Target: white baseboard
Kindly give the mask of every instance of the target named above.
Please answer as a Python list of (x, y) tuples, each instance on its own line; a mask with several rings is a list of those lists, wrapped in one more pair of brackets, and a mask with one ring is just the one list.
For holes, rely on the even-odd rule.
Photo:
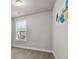
[(55, 52), (52, 50), (52, 54), (54, 55), (55, 59), (58, 59)]
[(41, 49), (37, 48), (30, 47), (18, 46), (14, 45), (11, 47), (16, 47), (21, 48), (34, 50), (39, 51), (45, 52), (52, 53), (52, 50)]

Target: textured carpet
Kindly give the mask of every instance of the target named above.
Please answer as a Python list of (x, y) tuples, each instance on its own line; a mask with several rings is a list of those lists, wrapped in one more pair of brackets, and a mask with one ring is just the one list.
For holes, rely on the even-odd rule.
[(42, 52), (30, 50), (26, 49), (18, 48), (12, 48), (11, 51), (11, 59), (55, 59), (51, 53)]

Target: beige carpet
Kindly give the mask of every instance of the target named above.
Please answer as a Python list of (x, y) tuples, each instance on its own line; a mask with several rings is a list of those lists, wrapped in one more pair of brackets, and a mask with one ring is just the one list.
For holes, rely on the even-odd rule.
[(18, 48), (12, 48), (11, 53), (11, 59), (55, 59), (52, 55), (51, 53), (41, 52), (31, 50)]

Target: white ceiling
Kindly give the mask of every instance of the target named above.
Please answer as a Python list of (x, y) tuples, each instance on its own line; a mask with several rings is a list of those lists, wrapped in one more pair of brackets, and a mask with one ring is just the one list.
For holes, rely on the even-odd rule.
[(16, 0), (12, 0), (11, 3), (11, 13), (12, 17), (23, 16), (21, 15), (26, 15), (39, 12), (51, 10), (52, 9), (55, 2), (55, 0), (21, 0), (23, 4), (22, 6), (18, 8), (17, 6), (16, 8), (16, 3), (15, 5)]

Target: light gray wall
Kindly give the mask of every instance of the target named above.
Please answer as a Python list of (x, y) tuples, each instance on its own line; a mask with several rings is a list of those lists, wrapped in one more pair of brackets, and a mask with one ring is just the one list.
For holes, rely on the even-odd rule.
[(12, 46), (17, 46), (30, 47), (35, 48), (48, 50), (52, 50), (52, 22), (51, 24), (52, 20), (51, 22), (52, 18), (52, 12), (50, 11), (46, 11), (48, 12), (44, 12), (32, 15), (21, 17), (19, 18), (22, 19), (26, 19), (28, 24), (28, 41), (26, 42), (16, 42), (15, 39), (15, 20), (18, 20), (18, 18), (12, 19)]
[(53, 51), (54, 51), (57, 58), (58, 59), (68, 59), (68, 36), (67, 38), (68, 34), (67, 36), (68, 32), (68, 24), (66, 23), (58, 24), (56, 21), (56, 15), (59, 10), (61, 10), (61, 8), (65, 5), (63, 5), (65, 1), (66, 0), (56, 0), (55, 7), (54, 5), (53, 12), (53, 34), (52, 45)]

